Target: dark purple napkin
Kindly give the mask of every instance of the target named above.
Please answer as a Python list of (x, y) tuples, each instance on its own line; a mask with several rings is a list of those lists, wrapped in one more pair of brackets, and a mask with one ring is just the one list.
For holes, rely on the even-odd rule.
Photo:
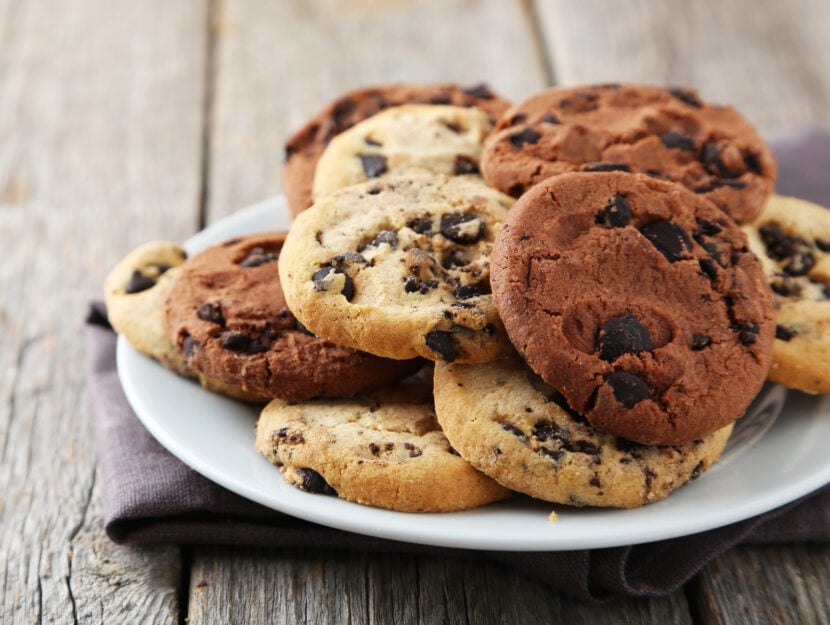
[[(409, 553), (483, 559), (501, 562), (564, 592), (586, 600), (603, 601), (622, 596), (660, 596), (673, 592), (698, 572), (708, 562), (737, 544), (787, 542), (830, 542), (830, 486), (783, 507), (747, 521), (692, 536), (629, 547), (563, 552), (491, 552), (449, 549), (401, 543), (354, 534), (309, 523), (263, 507), (238, 496), (200, 476), (161, 447), (142, 425), (126, 401), (117, 374), (115, 360), (115, 335), (108, 324), (102, 304), (92, 304), (86, 323), (88, 354), (88, 384), (95, 421), (100, 468), (104, 483), (107, 534), (118, 543), (224, 544), (263, 547), (345, 549)], [(830, 130), (810, 130), (779, 137), (772, 144), (781, 169), (776, 191), (830, 206)]]

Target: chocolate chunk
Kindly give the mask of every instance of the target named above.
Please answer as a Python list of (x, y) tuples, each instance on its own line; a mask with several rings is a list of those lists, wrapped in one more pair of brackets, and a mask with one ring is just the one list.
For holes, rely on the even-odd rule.
[(278, 254), (266, 250), (260, 247), (253, 247), (248, 253), (244, 259), (238, 263), (242, 267), (247, 268), (251, 268), (259, 266), (265, 263), (273, 262), (278, 260)]
[(692, 151), (696, 150), (694, 141), (690, 136), (675, 130), (670, 130), (661, 136), (660, 139), (664, 146), (668, 148)]
[(815, 238), (815, 243), (816, 247), (823, 252), (830, 252), (830, 239)]
[(613, 172), (615, 171), (630, 172), (631, 170), (630, 166), (622, 163), (599, 162), (583, 164), (582, 171), (589, 172)]
[(565, 452), (561, 450), (553, 450), (545, 448), (540, 448), (537, 453), (548, 457), (555, 461), (559, 461)]
[(387, 160), (385, 156), (378, 154), (361, 154), (359, 156), (364, 172), (368, 178), (376, 178), (387, 172)]
[(259, 341), (239, 332), (227, 331), (220, 334), (220, 344), (222, 348), (237, 352), (248, 354), (254, 354), (266, 352), (268, 348)]
[(788, 235), (778, 223), (769, 223), (759, 227), (759, 233), (768, 253), (774, 260), (787, 260), (783, 270), (790, 275), (804, 275), (815, 265), (815, 259), (812, 247), (801, 237)]
[(702, 108), (702, 103), (695, 91), (686, 88), (678, 87), (672, 87), (667, 89), (669, 94), (687, 104), (696, 108)]
[(803, 251), (803, 252), (795, 254), (789, 258), (782, 268), (788, 274), (792, 276), (801, 276), (806, 275), (815, 264), (815, 257), (811, 251)]
[(626, 408), (630, 408), (639, 402), (651, 397), (650, 391), (647, 385), (643, 379), (637, 375), (626, 371), (617, 371), (607, 376), (606, 381), (611, 388), (617, 401)]
[(341, 293), (350, 302), (353, 298), (355, 293), (354, 284), (351, 278), (341, 270), (331, 266), (326, 266), (316, 271), (312, 276), (312, 280), (315, 286), (316, 291), (322, 292), (328, 290), (328, 277), (331, 273), (344, 275), (344, 284)]
[(425, 218), (413, 220), (406, 225), (410, 228), (415, 232), (419, 234), (423, 234), (431, 231), (433, 224), (433, 220), (429, 217), (425, 217)]
[(454, 168), (454, 174), (458, 175), (475, 174), (479, 173), (479, 167), (477, 162), (473, 159), (464, 155), (458, 154), (455, 159)]
[(615, 447), (622, 452), (636, 455), (640, 452), (648, 449), (648, 446), (625, 438), (617, 437), (614, 442)]
[(480, 83), (469, 87), (463, 88), (464, 93), (480, 99), (488, 100), (493, 99), (494, 95), (493, 94), (485, 83)]
[(712, 341), (711, 337), (707, 335), (699, 334), (693, 334), (692, 341), (692, 351), (699, 351), (710, 345), (711, 345)]
[(775, 335), (776, 339), (785, 341), (789, 341), (798, 334), (795, 329), (780, 325), (776, 325), (776, 330)]
[(631, 208), (623, 195), (615, 194), (611, 201), (601, 210), (595, 216), (595, 222), (608, 228), (623, 227), (627, 226), (631, 220)]
[(510, 141), (516, 149), (521, 149), (526, 144), (535, 145), (541, 137), (541, 134), (529, 127), (521, 131), (510, 134)]
[(541, 420), (534, 423), (533, 435), (538, 441), (543, 442), (550, 440), (558, 440), (567, 443), (570, 441), (570, 432), (567, 428), (545, 421)]
[(183, 337), (182, 344), (182, 351), (187, 358), (192, 358), (194, 355), (196, 350), (202, 347), (198, 341), (188, 334)]
[(302, 483), (300, 489), (313, 494), (337, 495), (336, 491), (333, 489), (319, 473), (309, 468), (301, 468), (296, 470), (297, 475), (302, 479)]
[(333, 267), (340, 269), (352, 264), (364, 264), (368, 261), (360, 254), (353, 251), (347, 251), (334, 256), (329, 260), (329, 264)]
[(710, 237), (715, 236), (721, 232), (722, 232), (722, 226), (704, 219), (696, 219), (698, 226), (694, 231), (693, 234), (695, 238), (706, 236)]
[(376, 140), (369, 136), (368, 136), (364, 138), (364, 140), (365, 144), (371, 146), (382, 147), (382, 143)]
[(145, 276), (138, 270), (134, 270), (128, 282), (125, 287), (125, 292), (128, 294), (133, 294), (147, 290), (156, 285), (156, 279)]
[(709, 142), (704, 144), (700, 159), (710, 172), (715, 174), (722, 178), (735, 178), (744, 172), (740, 169), (733, 170), (726, 166), (721, 157), (720, 150), (715, 143)]
[(226, 323), (222, 313), (221, 306), (217, 304), (206, 303), (199, 306), (197, 310), (197, 315), (199, 319), (224, 327)]
[(683, 228), (667, 220), (657, 220), (644, 225), (640, 227), (640, 232), (672, 263), (684, 259), (684, 253), (690, 251), (692, 247), (691, 240), (689, 236)]
[(373, 455), (378, 456), (380, 452), (380, 447), (375, 443), (370, 443), (369, 445), (369, 449), (372, 454)]
[(369, 245), (377, 247), (383, 244), (387, 244), (394, 248), (398, 242), (398, 237), (396, 232), (391, 230), (384, 230), (379, 233), (371, 242)]
[(784, 297), (792, 296), (800, 294), (801, 290), (801, 286), (790, 276), (782, 274), (776, 274), (770, 281), (770, 285), (773, 292)]
[(524, 185), (521, 183), (515, 183), (508, 188), (507, 194), (512, 197), (516, 198), (520, 197), (523, 193), (525, 189)]
[(741, 343), (746, 346), (752, 345), (756, 342), (759, 329), (759, 324), (752, 322), (738, 322), (733, 329), (738, 332)]
[(599, 355), (605, 361), (612, 362), (624, 354), (638, 354), (642, 352), (649, 352), (653, 350), (653, 343), (649, 331), (639, 320), (636, 316), (630, 313), (626, 313), (609, 320), (603, 324), (598, 337)]
[(431, 350), (439, 355), (443, 361), (450, 363), (456, 359), (458, 354), (450, 332), (444, 331), (436, 330), (428, 333), (425, 337), (425, 343)]
[(443, 268), (448, 269), (455, 267), (462, 267), (470, 263), (465, 252), (461, 250), (452, 250), (442, 259), (441, 264)]
[(761, 175), (761, 165), (758, 153), (748, 152), (743, 154), (743, 159), (744, 163), (749, 170), (756, 174)]
[(460, 285), (454, 289), (453, 294), (455, 298), (462, 300), (467, 299), (478, 296), (482, 293), (477, 285)]
[(376, 186), (367, 190), (368, 195), (376, 195), (380, 193), (381, 192), (381, 188)]
[(714, 282), (717, 278), (717, 274), (718, 272), (716, 263), (712, 259), (708, 258), (704, 258), (699, 260), (699, 264), (701, 271), (710, 281)]
[(461, 244), (468, 245), (473, 244), (480, 240), (485, 231), (485, 223), (477, 215), (470, 213), (449, 213), (441, 216), (440, 227), (441, 234), (451, 241)]
[(416, 457), (421, 456), (423, 452), (420, 448), (413, 444), (409, 442), (405, 442), (403, 447), (409, 451), (409, 457)]
[(543, 115), (542, 120), (544, 123), (553, 124), (559, 124), (560, 120), (551, 112), (548, 112)]
[(519, 428), (511, 424), (507, 423), (502, 423), (501, 428), (511, 433), (520, 438), (525, 438), (524, 432)]

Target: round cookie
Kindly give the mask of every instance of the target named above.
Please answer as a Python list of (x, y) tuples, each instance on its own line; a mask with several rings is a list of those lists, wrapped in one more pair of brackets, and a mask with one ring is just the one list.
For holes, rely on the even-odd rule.
[(412, 373), (423, 363), (416, 361), (391, 361), (337, 345), (312, 335), (298, 323), (287, 307), (280, 285), (277, 266), (286, 233), (263, 233), (231, 239), (211, 247), (187, 260), (172, 281), (166, 297), (164, 327), (168, 338), (185, 354), (188, 365), (206, 376), (239, 386), (248, 392), (262, 397), (301, 401), (314, 397), (344, 397), (381, 387)]
[(345, 400), (319, 400), (291, 405), (279, 399), (269, 403), (262, 412), (256, 428), (256, 448), (271, 462), (279, 467), (286, 481), (306, 491), (334, 494), (353, 502), (405, 512), (446, 512), (476, 507), (508, 497), (509, 491), (477, 471), (452, 449), (437, 423), (433, 407), (430, 379), (417, 376), (404, 384), (382, 391)]
[(712, 201), (740, 224), (750, 221), (759, 214), (766, 199), (772, 191), (777, 169), (772, 153), (757, 132), (739, 112), (730, 107), (712, 105), (702, 101), (695, 90), (630, 84), (547, 89), (508, 110), (499, 121), (495, 131), (487, 140), (481, 162), (483, 176), (493, 186), (516, 197), (547, 177), (568, 172), (618, 170), (645, 174), (679, 183)]
[(450, 175), (478, 174), (480, 156), (484, 138), (493, 129), (493, 122), (486, 112), (476, 107), (466, 107), (412, 104), (387, 109), (359, 123), (332, 139), (318, 161), (314, 180), (313, 195), (316, 200), (337, 189), (388, 174), (393, 175), (409, 168), (418, 168), (428, 172)]
[(570, 505), (630, 508), (658, 501), (707, 470), (719, 457), (732, 430), (732, 423), (699, 440), (674, 446), (645, 446), (601, 431), (589, 425), (585, 419), (569, 409), (561, 396), (543, 382), (517, 358), (507, 358), (494, 362), (476, 365), (440, 364), (435, 369), (435, 408), (439, 422), (453, 447), (475, 467), (510, 489), (548, 501)]
[(432, 360), (480, 362), (496, 358), (510, 347), (492, 300), (489, 281), (489, 257), (495, 235), (513, 200), (486, 186), (480, 178), (468, 176), (449, 177), (423, 174), (391, 177), (345, 188), (326, 196), (296, 219), (286, 241), (279, 268), (286, 299), (295, 316), (311, 331), (338, 343), (390, 358), (412, 358), (419, 355)]
[(163, 323), (164, 302), (171, 283), (187, 256), (185, 251), (178, 243), (158, 241), (144, 244), (130, 253), (115, 266), (105, 280), (104, 290), (108, 318), (114, 330), (125, 337), (132, 346), (140, 352), (157, 360), (167, 368), (184, 377), (197, 378), (204, 388), (234, 398), (264, 403), (264, 398), (245, 391), (239, 386), (208, 377), (193, 370), (188, 364), (184, 355), (166, 336)]
[(802, 199), (773, 195), (756, 221), (744, 226), (752, 250), (760, 259), (772, 289), (776, 307), (776, 336), (769, 379), (808, 393), (830, 393), (830, 210)]
[(763, 384), (770, 364), (775, 330), (772, 297), (762, 269), (740, 228), (713, 204), (676, 184), (628, 173), (573, 173), (551, 178), (533, 188), (516, 203), (502, 226), (493, 251), (492, 285), (497, 307), (511, 340), (534, 371), (566, 397), (570, 405), (596, 427), (643, 444), (680, 444), (708, 435), (742, 415)]
[(312, 187), (317, 161), (331, 139), (357, 123), (384, 109), (405, 104), (429, 104), (479, 107), (495, 120), (508, 108), (509, 102), (494, 94), (485, 84), (465, 87), (450, 83), (429, 84), (393, 84), (357, 89), (344, 94), (326, 106), (307, 121), (285, 144), (285, 161), (282, 172), (282, 185), (291, 214), (295, 216), (312, 204)]

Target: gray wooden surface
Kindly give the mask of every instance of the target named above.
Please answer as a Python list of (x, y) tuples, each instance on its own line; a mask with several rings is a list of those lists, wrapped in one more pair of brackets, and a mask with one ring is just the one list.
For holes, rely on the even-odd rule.
[(830, 125), (830, 46), (826, 35), (830, 6), (825, 0), (725, 0), (719, 3), (635, 0), (179, 0), (73, 0), (0, 0), (0, 287), (0, 623), (457, 623), (829, 623), (830, 546), (742, 547), (713, 562), (682, 590), (662, 599), (621, 601), (608, 606), (586, 606), (500, 566), (431, 557), (216, 548), (126, 548), (109, 543), (102, 530), (102, 491), (96, 473), (94, 436), (85, 388), (81, 321), (87, 301), (98, 296), (108, 268), (134, 245), (156, 238), (184, 239), (205, 224), (278, 191), (283, 139), (314, 109), (351, 86), (395, 80), (485, 81), (515, 100), (547, 85), (615, 80), (694, 84), (709, 99), (736, 104), (766, 133), (802, 124)]

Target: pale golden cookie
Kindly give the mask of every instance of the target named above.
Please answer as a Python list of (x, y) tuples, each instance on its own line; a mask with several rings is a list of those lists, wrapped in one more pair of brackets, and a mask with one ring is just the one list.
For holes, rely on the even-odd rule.
[(359, 123), (332, 139), (318, 161), (314, 178), (313, 197), (317, 200), (337, 189), (387, 175), (393, 175), (407, 169), (416, 168), (429, 172), (450, 175), (479, 174), (478, 164), (485, 136), (492, 130), (493, 124), (488, 114), (479, 108), (420, 104), (413, 104), (390, 108)]
[(744, 227), (752, 250), (760, 259), (773, 291), (776, 308), (776, 339), (774, 343), (773, 359), (768, 378), (792, 388), (811, 393), (830, 393), (830, 209), (799, 199), (773, 194), (758, 219)]
[(539, 378), (517, 357), (479, 365), (437, 364), (435, 372), (435, 407), (439, 422), (454, 448), (477, 468), (508, 488), (548, 501), (572, 505), (629, 508), (657, 501), (701, 474), (718, 459), (732, 430), (731, 424), (700, 440), (675, 446), (645, 446), (596, 430), (579, 415), (567, 409), (563, 398)]
[(431, 384), (427, 376), (416, 377), (397, 387), (347, 400), (318, 400), (293, 405), (276, 399), (265, 407), (257, 424), (256, 449), (279, 468), (287, 482), (311, 492), (335, 494), (346, 500), (372, 506), (407, 512), (445, 512), (473, 508), (508, 497), (509, 491), (477, 471), (453, 451), (436, 422), (432, 401)]
[(482, 362), (501, 356), (510, 346), (494, 307), (490, 290), (489, 257), (495, 235), (513, 200), (485, 185), (480, 179), (468, 176), (449, 177), (423, 174), (401, 176), (347, 187), (328, 195), (298, 217), (287, 236), (278, 268), (288, 307), (311, 332), (334, 342), (385, 357), (405, 360), (419, 355), (432, 360)]

